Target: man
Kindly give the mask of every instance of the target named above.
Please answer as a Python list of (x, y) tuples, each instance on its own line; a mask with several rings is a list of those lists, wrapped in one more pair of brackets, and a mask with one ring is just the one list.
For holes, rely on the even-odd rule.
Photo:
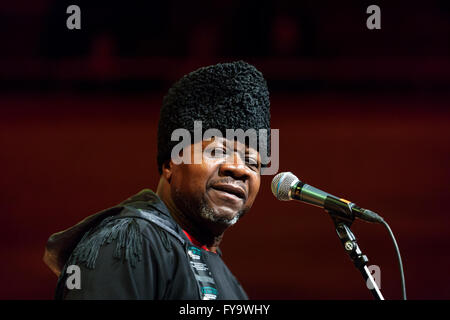
[[(157, 158), (160, 178), (156, 193), (146, 189), (116, 206), (90, 216), (73, 227), (51, 236), (47, 244), (44, 260), (59, 277), (55, 298), (63, 299), (247, 299), (246, 293), (222, 260), (219, 245), (226, 229), (237, 222), (252, 206), (260, 187), (261, 157), (257, 147), (239, 139), (224, 138), (227, 129), (262, 129), (270, 131), (270, 104), (266, 82), (260, 72), (247, 63), (240, 61), (201, 68), (181, 78), (169, 91), (163, 100), (158, 129), (158, 153)], [(171, 154), (178, 141), (172, 141), (173, 131), (182, 128), (187, 130), (194, 136), (194, 121), (201, 121), (203, 129), (217, 129), (221, 134), (204, 140), (198, 138), (185, 146), (178, 155)], [(201, 162), (188, 163), (177, 161), (188, 154)], [(77, 284), (71, 283), (73, 277), (78, 270), (80, 277)], [(269, 147), (270, 133), (261, 141)]]

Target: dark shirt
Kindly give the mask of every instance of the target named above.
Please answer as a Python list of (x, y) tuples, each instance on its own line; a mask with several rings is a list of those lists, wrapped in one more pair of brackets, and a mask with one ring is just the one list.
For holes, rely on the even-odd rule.
[[(151, 190), (146, 190), (137, 197), (128, 199), (119, 213), (106, 218), (87, 232), (72, 252), (60, 275), (55, 295), (55, 299), (162, 299), (193, 300), (210, 298), (223, 299), (249, 299), (243, 289), (221, 258), (221, 252), (213, 253), (193, 245), (180, 227), (173, 219), (164, 203)], [(69, 265), (76, 265), (80, 268), (81, 282), (81, 289), (67, 289), (66, 278), (71, 275), (66, 272)]]

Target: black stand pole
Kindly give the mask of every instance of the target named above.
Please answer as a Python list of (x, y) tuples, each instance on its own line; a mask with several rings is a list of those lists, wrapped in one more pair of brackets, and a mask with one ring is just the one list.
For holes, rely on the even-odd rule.
[(356, 238), (350, 229), (353, 219), (343, 219), (340, 213), (334, 215), (333, 212), (329, 212), (335, 225), (337, 234), (345, 250), (349, 255), (356, 268), (360, 271), (368, 288), (374, 296), (376, 300), (385, 300), (381, 293), (378, 287), (367, 266), (368, 260), (367, 256), (363, 254), (357, 243)]

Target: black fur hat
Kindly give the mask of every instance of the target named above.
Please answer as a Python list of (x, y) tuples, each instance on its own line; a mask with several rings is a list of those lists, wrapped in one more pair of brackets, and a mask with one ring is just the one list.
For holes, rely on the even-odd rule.
[(202, 121), (202, 132), (210, 128), (219, 129), (225, 138), (225, 129), (241, 129), (246, 130), (252, 128), (257, 130), (259, 139), (259, 129), (267, 129), (267, 151), (270, 155), (270, 105), (267, 84), (262, 74), (253, 66), (243, 61), (218, 64), (201, 68), (186, 75), (176, 82), (169, 90), (163, 100), (158, 127), (158, 152), (157, 159), (159, 172), (162, 173), (162, 166), (164, 162), (170, 159), (172, 148), (180, 141), (171, 141), (172, 132), (176, 129), (181, 128), (187, 129), (194, 138), (194, 121)]

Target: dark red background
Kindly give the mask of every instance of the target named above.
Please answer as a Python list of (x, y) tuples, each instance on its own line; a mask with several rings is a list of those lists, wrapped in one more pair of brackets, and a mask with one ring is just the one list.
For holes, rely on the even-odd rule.
[[(291, 171), (304, 181), (378, 212), (390, 223), (399, 244), (404, 262), (407, 289), (410, 299), (446, 299), (450, 298), (449, 257), (447, 252), (450, 244), (448, 197), (450, 189), (450, 112), (448, 105), (450, 83), (449, 44), (449, 6), (442, 1), (390, 5), (382, 3), (382, 30), (370, 31), (365, 28), (366, 5), (356, 1), (343, 5), (328, 1), (298, 5), (268, 1), (241, 8), (235, 0), (226, 5), (168, 3), (144, 8), (130, 4), (123, 8), (97, 7), (80, 2), (85, 23), (78, 35), (65, 30), (65, 2), (40, 1), (24, 6), (10, 3), (3, 9), (1, 19), (8, 27), (0, 28), (5, 44), (0, 55), (0, 210), (2, 217), (0, 283), (0, 299), (52, 299), (56, 278), (42, 262), (45, 241), (51, 233), (67, 228), (86, 216), (113, 205), (144, 188), (155, 188), (159, 178), (156, 166), (156, 127), (162, 98), (170, 85), (184, 74), (200, 66), (242, 58), (256, 65), (268, 79), (272, 106), (272, 128), (280, 129), (280, 171)], [(371, 295), (340, 245), (329, 217), (320, 209), (297, 203), (277, 201), (270, 192), (271, 176), (264, 176), (257, 201), (250, 213), (227, 232), (222, 245), (223, 257), (253, 299), (371, 299)], [(381, 267), (381, 290), (387, 299), (401, 299), (400, 278), (394, 248), (384, 227), (357, 221), (352, 228), (371, 263)], [(256, 10), (258, 19), (251, 16), (252, 10)]]

